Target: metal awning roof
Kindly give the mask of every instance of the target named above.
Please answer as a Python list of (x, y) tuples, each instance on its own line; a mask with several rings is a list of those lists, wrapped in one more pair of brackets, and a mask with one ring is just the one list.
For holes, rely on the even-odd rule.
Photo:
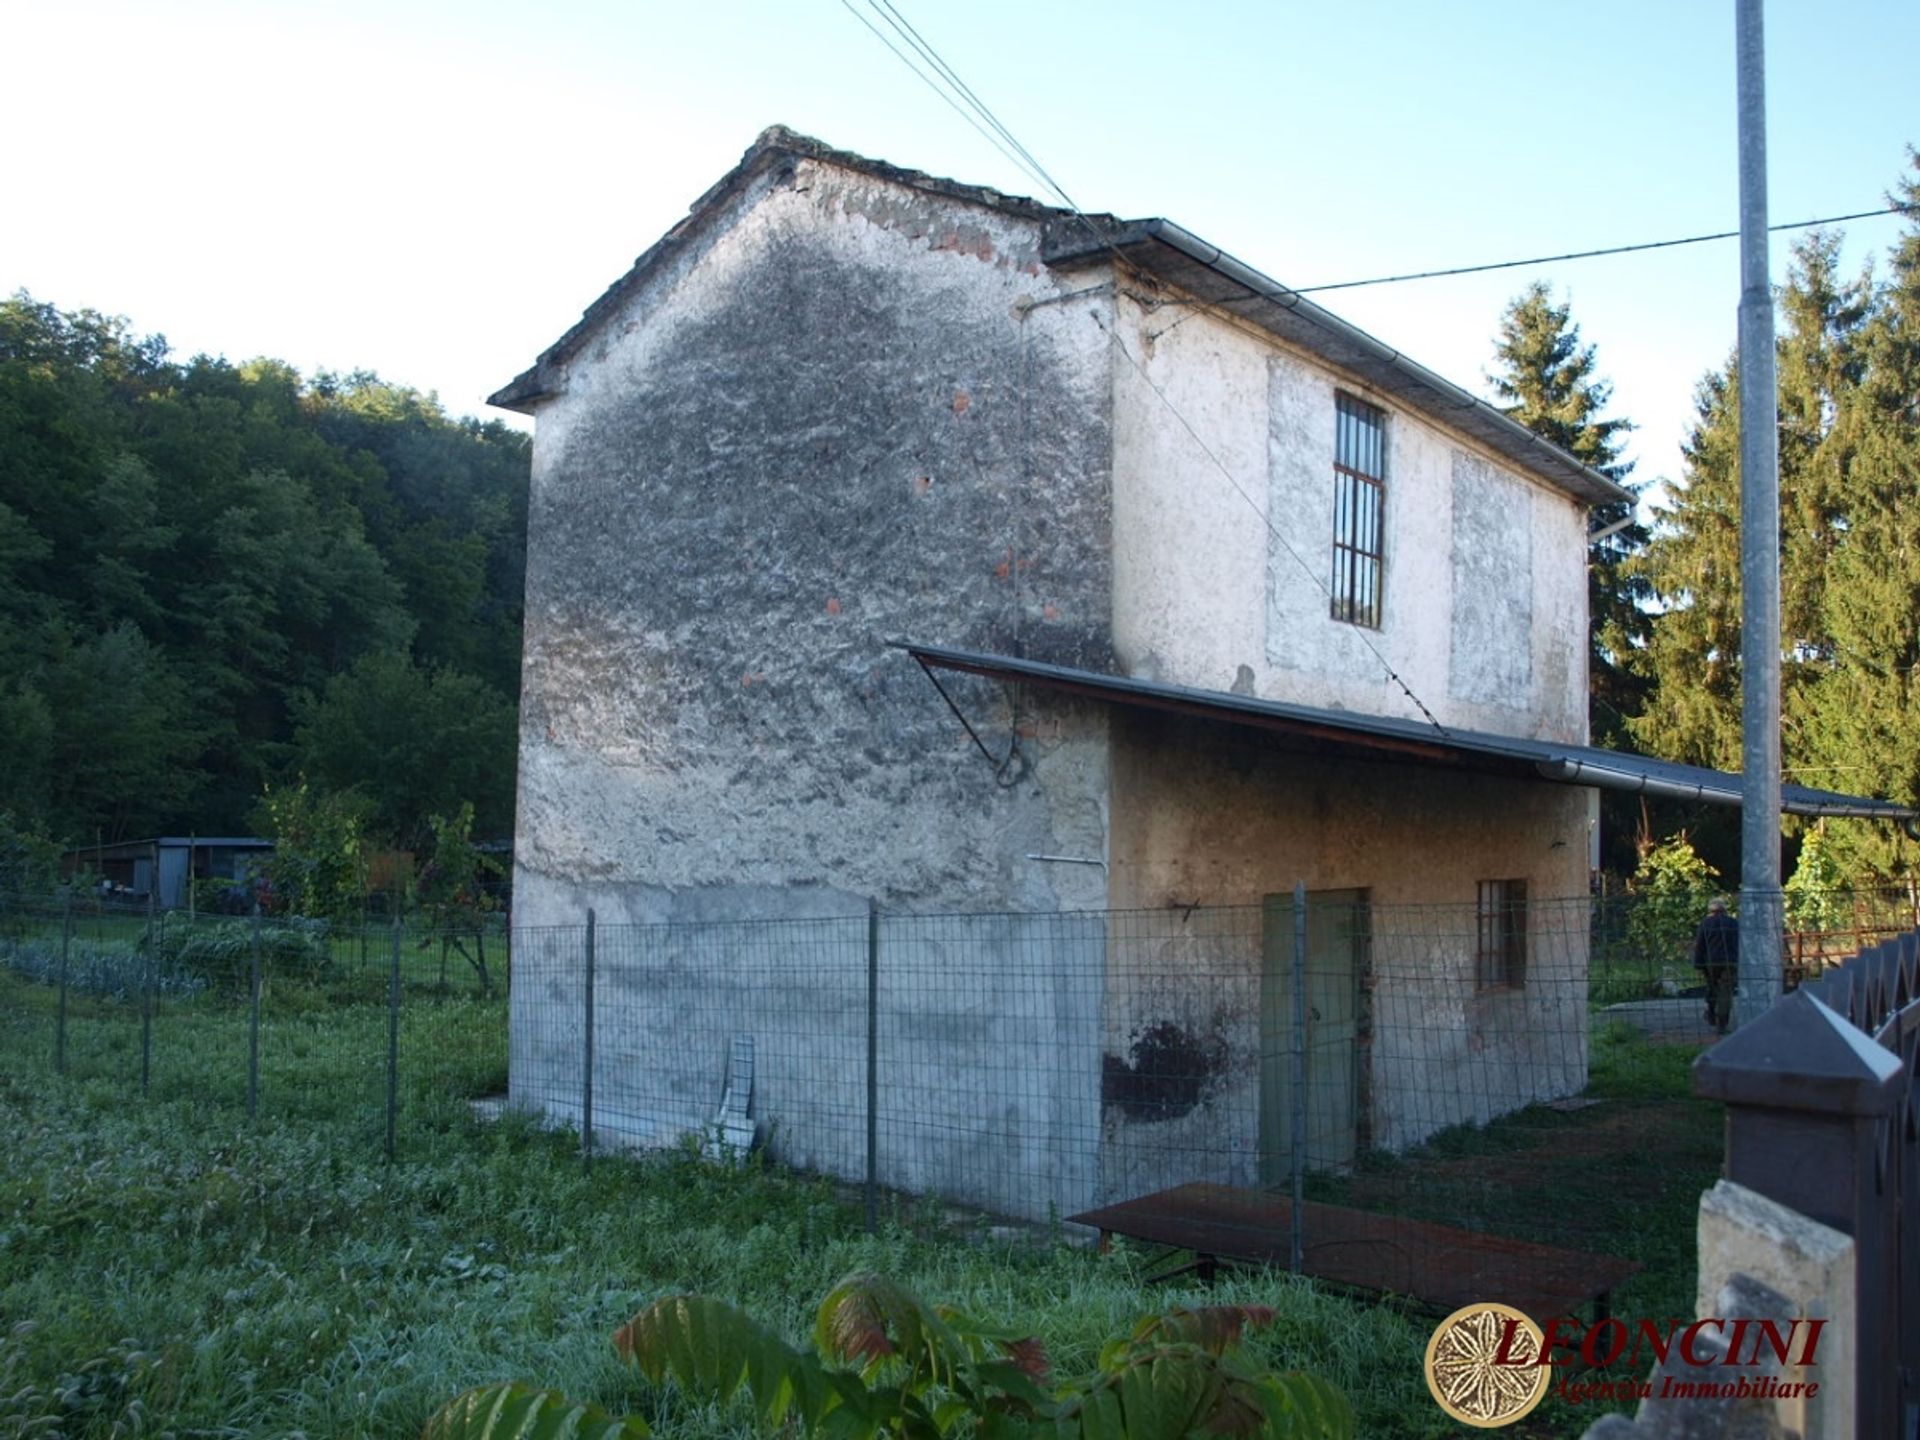
[[(1375, 759), (1386, 757), (1474, 772), (1524, 777), (1737, 807), (1742, 803), (1742, 779), (1736, 774), (1593, 747), (1441, 727), (1422, 721), (1370, 715), (1117, 676), (1000, 655), (892, 641), (925, 667), (975, 674), (1140, 708), (1187, 714), (1257, 729), (1313, 744), (1313, 748)], [(1796, 815), (1905, 820), (1920, 818), (1920, 810), (1894, 802), (1789, 784), (1783, 786), (1782, 809)]]

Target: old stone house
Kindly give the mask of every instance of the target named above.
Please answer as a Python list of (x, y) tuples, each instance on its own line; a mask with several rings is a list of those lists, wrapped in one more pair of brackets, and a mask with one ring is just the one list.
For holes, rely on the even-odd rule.
[[(793, 1160), (857, 1173), (858, 1066), (832, 1044), (768, 1043), (799, 1026), (828, 1039), (861, 1022), (865, 949), (837, 971), (786, 972), (766, 923), (886, 912), (884, 1030), (900, 1042), (888, 1072), (886, 1178), (1041, 1213), (1184, 1178), (1259, 1181), (1289, 1142), (1285, 1079), (1269, 1062), (1291, 1019), (1284, 897), (1298, 881), (1325, 902), (1312, 939), (1316, 1164), (1577, 1089), (1585, 1082), (1585, 925), (1541, 918), (1587, 894), (1594, 783), (1676, 786), (1731, 799), (1729, 778), (1610, 757), (1585, 749), (1587, 512), (1623, 492), (1464, 392), (1168, 222), (1090, 217), (877, 163), (774, 128), (494, 403), (535, 415), (514, 891), (518, 926), (649, 926), (602, 950), (596, 1095), (642, 1137), (702, 1123), (713, 1109), (732, 1036), (762, 1036), (754, 1105)], [(578, 996), (571, 962), (524, 968), (515, 957), (513, 1084), (518, 1097), (565, 1110), (578, 1033), (547, 1023)], [(1129, 1104), (1123, 1078), (1145, 1036), (1219, 1071), (1172, 1104)], [(1244, 907), (1245, 923), (1193, 934), (1194, 908)], [(916, 1127), (927, 1105), (951, 1105), (954, 1125)]]

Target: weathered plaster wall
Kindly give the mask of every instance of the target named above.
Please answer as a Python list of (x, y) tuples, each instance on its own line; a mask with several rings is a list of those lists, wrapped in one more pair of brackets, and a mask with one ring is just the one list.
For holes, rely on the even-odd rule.
[[(1465, 440), (1341, 377), (1335, 369), (1235, 323), (1172, 304), (1156, 308), (1123, 298), (1116, 323), (1132, 360), (1117, 360), (1114, 376), (1114, 645), (1127, 674), (1376, 714), (1421, 718), (1380, 663), (1383, 657), (1444, 724), (1563, 740), (1585, 740), (1585, 510), (1561, 494), (1499, 465)], [(1383, 624), (1376, 632), (1331, 619), (1326, 588), (1331, 575), (1335, 393), (1343, 389), (1388, 410)], [(1160, 395), (1194, 426), (1191, 435)]]
[[(1100, 1126), (1099, 998), (1102, 992), (1106, 921), (1094, 914), (883, 916), (878, 929), (877, 1154), (881, 1185), (1034, 1218), (1075, 1213), (1093, 1202)], [(789, 920), (602, 928), (596, 934), (594, 1128), (600, 1146), (662, 1147), (707, 1131), (716, 1116), (734, 1037), (752, 1037), (754, 1052), (751, 1116), (768, 1151), (782, 1163), (859, 1180), (866, 1172), (868, 918), (818, 915)], [(576, 1125), (582, 1113), (584, 936), (570, 928), (520, 933), (516, 946), (510, 1067), (514, 1102)]]
[(1107, 919), (1103, 914), (891, 917), (881, 924), (881, 990), (879, 1150), (882, 1181), (912, 1194), (933, 1194), (1035, 1219), (1076, 1214), (1094, 1202), (1100, 1120), (1099, 1004), (1105, 978)]
[(1452, 592), (1459, 602), (1450, 607), (1449, 690), (1454, 699), (1478, 705), (1520, 709), (1533, 697), (1531, 632), (1533, 623), (1532, 488), (1464, 451), (1452, 455), (1450, 544)]
[[(1491, 1118), (1537, 1099), (1573, 1094), (1586, 1083), (1586, 792), (1543, 783), (1277, 752), (1262, 738), (1226, 725), (1137, 714), (1114, 721), (1112, 885), (1115, 906), (1160, 912), (1167, 963), (1113, 966), (1103, 1016), (1110, 1056), (1159, 1025), (1193, 1037), (1213, 1056), (1201, 1102), (1176, 1116), (1140, 1119), (1108, 1106), (1104, 1114), (1103, 1194), (1139, 1193), (1187, 1178), (1253, 1184), (1258, 1160), (1261, 954), (1258, 913), (1213, 919), (1203, 934), (1182, 929), (1181, 912), (1192, 905), (1255, 907), (1303, 882), (1310, 891), (1366, 889), (1372, 902), (1370, 1128), (1374, 1145), (1400, 1149), (1450, 1125)], [(1530, 902), (1528, 978), (1517, 990), (1478, 990), (1473, 976), (1478, 881), (1526, 880)]]
[[(852, 1175), (864, 1169), (865, 909), (1046, 912), (1104, 904), (1101, 868), (1030, 861), (1029, 855), (1104, 857), (1108, 784), (1104, 709), (1024, 697), (951, 675), (942, 681), (996, 752), (1017, 732), (1023, 758), (998, 778), (914, 663), (883, 643), (892, 636), (1109, 668), (1109, 460), (1108, 289), (1084, 273), (1058, 281), (1037, 263), (1038, 230), (1028, 222), (809, 159), (757, 181), (604, 324), (539, 411), (531, 502), (515, 888), (517, 926), (573, 925), (593, 906), (606, 941), (597, 994), (596, 1093), (603, 1129), (656, 1140), (713, 1118), (732, 1035), (755, 1034), (761, 1063), (754, 1107), (783, 1158)], [(987, 1099), (984, 1060), (1022, 1072), (1028, 1083), (980, 1118), (983, 1176), (1047, 1175), (1057, 1128), (1096, 1122), (1097, 1089), (1062, 1071), (1057, 1037), (1096, 1026), (1100, 988), (1037, 989), (1047, 958), (1003, 923), (951, 941), (945, 965), (910, 947), (883, 956), (882, 1029), (926, 1040), (889, 1070), (890, 1106)], [(557, 941), (550, 964), (515, 975), (512, 1071), (514, 1097), (567, 1116), (579, 1103), (579, 952)], [(950, 1133), (883, 1115), (885, 1177), (970, 1195)], [(857, 944), (776, 921), (856, 915)], [(1039, 1208), (1086, 1191), (1067, 1174), (1024, 1191)], [(958, 1017), (985, 1005), (999, 1028), (983, 1049)], [(957, 993), (948, 973), (964, 961), (976, 978)]]
[(1192, 1181), (1248, 1185), (1259, 1184), (1261, 941), (1258, 909), (1174, 908), (1115, 915), (1101, 1028), (1104, 1049), (1098, 1192), (1101, 1204), (1133, 1198)]
[[(810, 160), (744, 197), (570, 364), (563, 392), (539, 410), (532, 495), (516, 888), (517, 919), (536, 925), (574, 920), (590, 895), (625, 920), (670, 920), (715, 909), (698, 891), (730, 887), (743, 908), (806, 886), (913, 908), (1046, 908), (1098, 900), (1085, 875), (1010, 860), (1027, 852), (1099, 854), (1104, 838), (1100, 716), (1027, 706), (1029, 778), (1003, 789), (916, 667), (882, 642), (896, 635), (1102, 667), (1108, 664), (1108, 365), (1104, 336), (1087, 313), (1112, 304), (1103, 291), (1066, 302), (1038, 263), (1033, 225)], [(991, 743), (1004, 747), (1011, 718), (996, 687), (949, 681)]]

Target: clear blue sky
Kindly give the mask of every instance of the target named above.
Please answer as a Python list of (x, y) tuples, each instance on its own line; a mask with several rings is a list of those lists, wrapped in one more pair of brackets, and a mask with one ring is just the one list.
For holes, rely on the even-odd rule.
[[(469, 413), (551, 341), (773, 121), (903, 165), (1030, 194), (1036, 189), (832, 0), (678, 4), (387, 0), (334, 4), (71, 1), (13, 8), (0, 122), (10, 137), (0, 288), (125, 314), (186, 352), (279, 356), (302, 368), (374, 368)], [(1290, 285), (1317, 283), (1734, 228), (1736, 211), (1732, 0), (1623, 3), (1070, 4), (894, 1), (1084, 207), (1171, 218)], [(1479, 390), (1500, 308), (1535, 273), (1559, 287), (1616, 385), (1615, 411), (1639, 422), (1639, 479), (1676, 474), (1693, 383), (1728, 354), (1735, 334), (1737, 251), (1727, 243), (1326, 296), (1330, 308), (1462, 384)], [(1920, 5), (1910, 0), (1772, 0), (1768, 17), (1772, 217), (1777, 221), (1875, 208), (1920, 136)], [(1884, 249), (1899, 221), (1848, 226), (1850, 265)], [(1775, 237), (1775, 275), (1784, 274), (1789, 237)]]

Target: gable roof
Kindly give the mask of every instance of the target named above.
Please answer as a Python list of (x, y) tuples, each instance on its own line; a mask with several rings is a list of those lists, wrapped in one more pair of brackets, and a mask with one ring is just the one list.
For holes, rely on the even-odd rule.
[[(1072, 212), (985, 187), (944, 179), (837, 149), (776, 124), (763, 131), (731, 170), (692, 203), (686, 216), (636, 259), (631, 268), (586, 309), (579, 321), (538, 357), (533, 365), (488, 398), (488, 404), (532, 414), (537, 402), (551, 394), (556, 372), (631, 295), (659, 272), (686, 243), (704, 230), (731, 201), (745, 192), (760, 175), (790, 170), (798, 160), (807, 159), (832, 164), (910, 188), (1042, 223), (1070, 217)], [(1101, 220), (1116, 224), (1115, 217), (1101, 216)]]
[(759, 178), (810, 159), (1045, 225), (1042, 258), (1050, 266), (1086, 265), (1110, 258), (1166, 282), (1356, 376), (1371, 387), (1444, 426), (1464, 432), (1514, 464), (1585, 504), (1631, 501), (1630, 492), (1522, 426), (1493, 406), (1164, 218), (1124, 220), (1109, 214), (1084, 215), (1034, 200), (925, 174), (847, 152), (777, 125), (762, 132), (735, 167), (691, 205), (689, 214), (639, 257), (532, 366), (488, 398), (488, 404), (528, 413), (554, 392), (559, 369), (613, 313)]

